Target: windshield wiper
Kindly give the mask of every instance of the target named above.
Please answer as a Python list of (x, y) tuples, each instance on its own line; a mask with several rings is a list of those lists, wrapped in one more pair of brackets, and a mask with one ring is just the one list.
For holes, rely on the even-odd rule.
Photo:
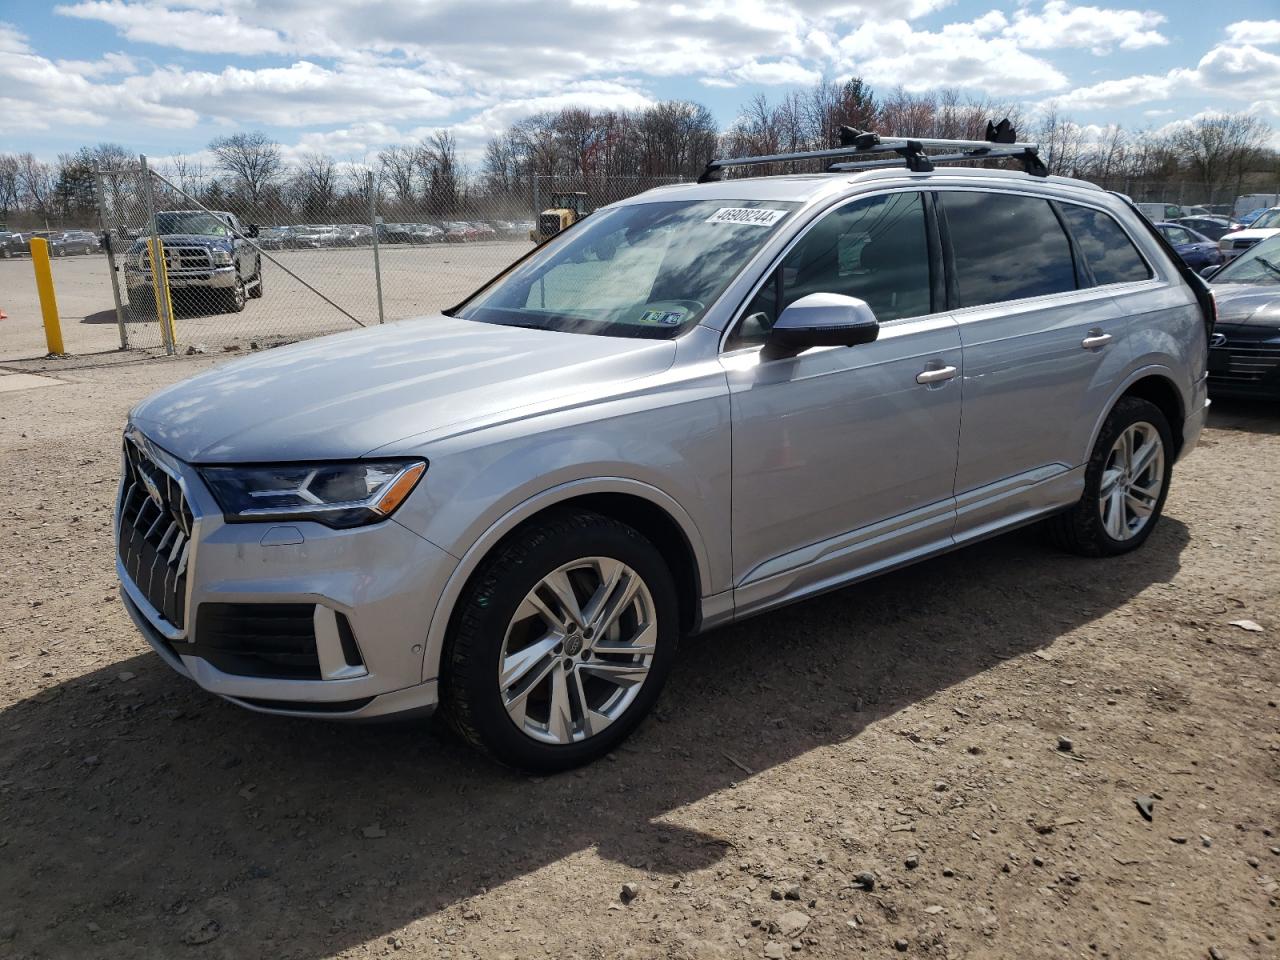
[(1280, 266), (1278, 266), (1266, 258), (1259, 256), (1254, 258), (1254, 262), (1261, 264), (1262, 266), (1278, 276), (1280, 276)]

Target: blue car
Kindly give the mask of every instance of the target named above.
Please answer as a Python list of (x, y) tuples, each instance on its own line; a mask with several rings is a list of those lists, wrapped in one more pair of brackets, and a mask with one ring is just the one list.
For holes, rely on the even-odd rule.
[(1223, 258), (1217, 244), (1200, 233), (1175, 223), (1162, 222), (1155, 224), (1156, 229), (1165, 237), (1186, 264), (1197, 272), (1207, 267), (1222, 263)]

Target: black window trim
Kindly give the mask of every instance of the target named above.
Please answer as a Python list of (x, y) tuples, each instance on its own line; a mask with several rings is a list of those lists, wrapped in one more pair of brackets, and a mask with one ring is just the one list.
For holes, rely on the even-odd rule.
[[(811, 211), (812, 215), (782, 247), (736, 307), (719, 340), (718, 355), (734, 352), (762, 348), (759, 344), (729, 348), (728, 344), (746, 316), (746, 309), (768, 282), (779, 283), (779, 269), (783, 261), (800, 241), (825, 217), (854, 202), (890, 194), (911, 192), (919, 194), (924, 212), (930, 274), (930, 313), (909, 317), (903, 317), (880, 322), (884, 325), (916, 322), (950, 312), (950, 307), (936, 302), (938, 282), (934, 275), (934, 267), (941, 267), (946, 257), (938, 236), (940, 217), (930, 218), (932, 207), (931, 191), (922, 184), (899, 184), (894, 186), (880, 187), (837, 198), (831, 203)], [(778, 290), (777, 297), (780, 304), (782, 291)]]
[[(1147, 279), (1108, 284), (1097, 284), (1068, 291), (1038, 295), (1017, 300), (1007, 300), (965, 307), (959, 304), (953, 251), (948, 233), (944, 249), (949, 302), (955, 289), (955, 299), (948, 309), (953, 312), (965, 312), (987, 309), (1000, 304), (1032, 304), (1049, 298), (1085, 294), (1099, 295), (1119, 287), (1127, 288), (1140, 283), (1168, 282), (1170, 278), (1164, 276), (1152, 266), (1150, 258), (1135, 239), (1133, 233), (1115, 213), (1103, 207), (1080, 199), (1059, 197), (1053, 194), (1036, 192), (1024, 189), (1010, 189), (1001, 185), (939, 184), (934, 193), (961, 192), (996, 193), (1044, 200), (1054, 203), (1071, 204), (1101, 213), (1111, 218), (1121, 229), (1132, 245), (1148, 271)], [(939, 199), (939, 221), (944, 233), (948, 229), (944, 206)], [(1150, 231), (1160, 244), (1168, 245), (1152, 225)], [(1064, 223), (1070, 245), (1074, 246), (1074, 238)]]

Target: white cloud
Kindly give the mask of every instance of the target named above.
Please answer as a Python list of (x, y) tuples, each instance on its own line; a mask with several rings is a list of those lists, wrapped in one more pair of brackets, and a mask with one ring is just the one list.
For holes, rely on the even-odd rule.
[(1061, 109), (1092, 110), (1166, 100), (1180, 96), (1196, 96), (1211, 95), (1237, 101), (1274, 101), (1276, 89), (1280, 89), (1280, 56), (1250, 45), (1237, 46), (1217, 45), (1203, 56), (1194, 69), (1176, 68), (1164, 74), (1144, 74), (1113, 80), (1075, 89), (1054, 100)]
[(1023, 96), (1061, 89), (1069, 83), (1065, 75), (1048, 62), (1023, 51), (1014, 41), (996, 34), (1008, 25), (1004, 15), (995, 10), (973, 21), (948, 24), (938, 31), (917, 30), (903, 19), (864, 24), (840, 40), (841, 69), (876, 85), (901, 87), (916, 92), (953, 86), (974, 88), (996, 96)]
[(115, 27), (126, 39), (196, 52), (248, 55), (286, 52), (287, 46), (275, 30), (247, 25), (234, 15), (195, 9), (173, 9), (162, 3), (127, 3), (120, 0), (88, 0), (80, 3), (55, 7), (55, 12), (66, 16), (99, 21)]
[(1116, 48), (1128, 50), (1167, 44), (1167, 39), (1156, 28), (1167, 19), (1158, 12), (1101, 8), (1090, 6), (1074, 6), (1062, 0), (1048, 0), (1039, 14), (1034, 14), (1025, 9), (1015, 12), (1013, 22), (1003, 34), (1024, 49), (1080, 48), (1089, 50), (1096, 55), (1104, 55)]
[(1270, 20), (1266, 21), (1240, 21), (1230, 24), (1226, 29), (1228, 40), (1237, 43), (1260, 45), (1266, 45), (1280, 43), (1280, 20)]

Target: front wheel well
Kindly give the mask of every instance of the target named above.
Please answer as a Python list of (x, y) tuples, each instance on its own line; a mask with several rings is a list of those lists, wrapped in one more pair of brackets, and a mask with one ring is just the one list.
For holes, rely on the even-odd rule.
[[(498, 543), (505, 542), (530, 525), (544, 520), (549, 513), (590, 512), (605, 516), (632, 527), (656, 547), (668, 565), (676, 586), (680, 612), (681, 632), (688, 633), (696, 629), (700, 612), (699, 601), (701, 594), (700, 572), (693, 548), (678, 522), (662, 507), (642, 497), (625, 493), (594, 493), (577, 496), (548, 506), (523, 521)], [(496, 543), (489, 553), (498, 548)]]
[(1182, 398), (1175, 384), (1166, 377), (1154, 374), (1142, 378), (1129, 386), (1122, 395), (1141, 398), (1157, 406), (1165, 416), (1172, 434), (1175, 460), (1180, 454), (1183, 440), (1182, 431), (1185, 414)]

